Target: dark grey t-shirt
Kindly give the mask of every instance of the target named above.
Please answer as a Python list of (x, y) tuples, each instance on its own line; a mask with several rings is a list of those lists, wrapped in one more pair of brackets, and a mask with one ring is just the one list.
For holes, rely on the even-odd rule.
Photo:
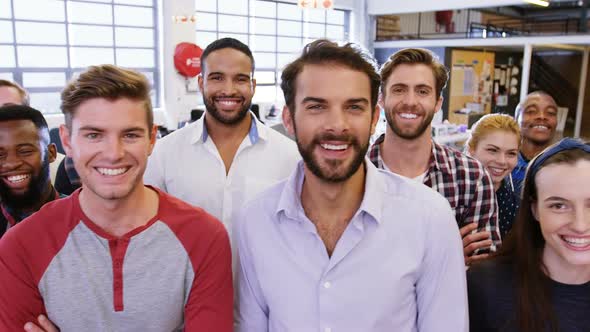
[[(494, 331), (511, 332), (519, 331), (515, 324), (516, 311), (514, 278), (512, 268), (508, 263), (500, 262), (496, 259), (478, 264), (469, 269), (467, 273), (470, 320), (470, 332), (490, 332)], [(551, 280), (550, 282), (554, 312), (561, 332), (590, 332), (590, 282), (580, 285), (572, 285), (564, 284)]]

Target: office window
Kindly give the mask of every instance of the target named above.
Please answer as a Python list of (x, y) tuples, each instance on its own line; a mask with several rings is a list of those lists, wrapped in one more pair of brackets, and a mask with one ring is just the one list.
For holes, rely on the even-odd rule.
[(60, 93), (67, 81), (75, 77), (89, 66), (101, 64), (113, 64), (138, 70), (147, 76), (152, 85), (152, 102), (154, 106), (159, 107), (159, 80), (157, 30), (157, 0), (0, 0), (0, 77), (16, 81), (29, 91), (32, 105), (45, 113), (59, 113)]
[(283, 96), (279, 86), (280, 74), (284, 66), (298, 56), (305, 44), (313, 40), (321, 38), (328, 38), (337, 42), (343, 42), (349, 40), (350, 11), (340, 9), (328, 10), (317, 9), (305, 10), (298, 8), (297, 3), (271, 0), (195, 0), (197, 21), (196, 28), (196, 43), (203, 49), (214, 40), (224, 37), (234, 37), (248, 44), (253, 53), (256, 65), (257, 90), (253, 100), (257, 103), (269, 103), (282, 102)]

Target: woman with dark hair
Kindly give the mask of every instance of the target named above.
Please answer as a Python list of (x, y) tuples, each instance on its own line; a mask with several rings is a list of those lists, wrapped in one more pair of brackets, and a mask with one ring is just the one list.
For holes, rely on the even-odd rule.
[(547, 149), (530, 162), (525, 179), (521, 206), (511, 232), (505, 240), (501, 251), (493, 258), (473, 266), (467, 273), (471, 332), (490, 331), (508, 331), (531, 332), (560, 331), (567, 332), (590, 331), (590, 146), (573, 139), (566, 138)]

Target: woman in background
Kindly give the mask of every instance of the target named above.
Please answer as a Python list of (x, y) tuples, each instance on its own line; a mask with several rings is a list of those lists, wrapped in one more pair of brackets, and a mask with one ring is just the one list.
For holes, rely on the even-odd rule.
[(496, 200), (498, 205), (500, 233), (502, 238), (510, 231), (520, 200), (517, 193), (514, 190), (510, 175), (517, 163), (520, 140), (520, 130), (516, 121), (508, 115), (498, 114), (491, 114), (483, 117), (472, 126), (470, 137), (467, 142), (467, 153), (481, 162), (491, 176), (496, 194)]
[(552, 332), (581, 332), (590, 330), (590, 146), (573, 139), (566, 138), (548, 148), (532, 160), (526, 173), (521, 204), (513, 229), (497, 255), (490, 259), (474, 265), (467, 272), (471, 332), (489, 331)]

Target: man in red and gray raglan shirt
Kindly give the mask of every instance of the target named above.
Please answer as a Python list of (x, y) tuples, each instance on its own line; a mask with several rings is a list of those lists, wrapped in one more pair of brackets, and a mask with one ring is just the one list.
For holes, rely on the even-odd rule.
[(60, 136), (68, 156), (72, 157), (84, 186), (69, 197), (52, 202), (8, 231), (0, 241), (0, 331), (142, 331), (203, 331), (232, 332), (233, 295), (230, 245), (227, 233), (220, 222), (200, 208), (194, 207), (152, 187), (144, 186), (142, 177), (155, 141), (155, 134), (147, 81), (140, 73), (108, 65), (90, 68), (66, 87), (62, 94), (62, 106), (66, 124), (60, 128)]

